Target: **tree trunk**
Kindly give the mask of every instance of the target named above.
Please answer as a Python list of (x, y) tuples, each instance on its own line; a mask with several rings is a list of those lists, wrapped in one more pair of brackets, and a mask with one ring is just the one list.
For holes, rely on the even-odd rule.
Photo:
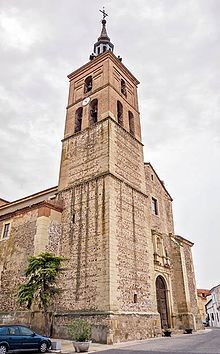
[(45, 323), (45, 332), (46, 336), (49, 336), (50, 334), (49, 320), (48, 316), (47, 307), (44, 303), (43, 306), (44, 319)]

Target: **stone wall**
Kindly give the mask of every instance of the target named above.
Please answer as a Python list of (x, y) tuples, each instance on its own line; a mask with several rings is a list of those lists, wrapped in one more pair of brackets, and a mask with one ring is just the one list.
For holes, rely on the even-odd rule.
[(138, 141), (130, 134), (124, 129), (113, 121), (114, 120), (109, 119), (109, 172), (131, 186), (135, 189), (142, 192), (142, 193), (146, 194), (146, 188), (144, 168), (143, 159), (143, 148), (142, 144)]
[[(0, 311), (13, 311), (18, 308), (16, 296), (18, 286), (24, 281), (24, 272), (27, 265), (27, 259), (34, 254), (34, 237), (36, 232), (37, 210), (35, 210), (15, 216), (11, 219), (11, 227), (9, 239), (1, 240), (0, 243)], [(1, 220), (0, 225), (0, 235), (3, 222)]]
[(192, 243), (186, 240), (179, 236), (175, 236), (173, 240), (173, 245), (172, 249), (173, 251), (172, 258), (173, 268), (173, 280), (172, 285), (175, 296), (176, 301), (175, 326), (180, 329), (191, 328), (195, 329), (195, 330), (203, 328), (201, 318), (200, 318), (197, 300), (196, 291), (195, 275), (194, 273), (192, 257), (191, 251)]
[(105, 121), (95, 125), (89, 129), (84, 130), (84, 131), (71, 137), (63, 142), (61, 163), (59, 185), (59, 191), (69, 187), (74, 183), (80, 183), (89, 179), (107, 172), (108, 171), (109, 149), (109, 125), (107, 119)]
[[(170, 234), (174, 234), (173, 216), (172, 209), (172, 199), (171, 197), (165, 188), (165, 184), (160, 180), (155, 171), (149, 163), (144, 164), (145, 176), (145, 180), (147, 191), (149, 197), (147, 202), (149, 207), (147, 208), (149, 221), (150, 221), (150, 226), (152, 230), (157, 231), (163, 234), (169, 235)], [(158, 210), (158, 216), (153, 213), (151, 204), (152, 202), (152, 197), (157, 200)]]
[(191, 247), (186, 242), (183, 247), (184, 247), (184, 253), (186, 262), (186, 266), (188, 281), (189, 290), (190, 298), (190, 310), (193, 315), (193, 327), (196, 329), (203, 329), (202, 319), (199, 312), (199, 308), (198, 304), (197, 295), (196, 289), (197, 289), (196, 285), (195, 274), (192, 255)]
[(110, 234), (110, 238), (114, 241), (114, 249), (117, 256), (115, 256), (117, 280), (117, 293), (118, 309), (125, 311), (144, 312), (148, 311), (152, 312), (156, 310), (154, 305), (153, 268), (153, 252), (150, 231), (146, 221), (146, 196), (115, 178), (111, 178), (111, 195), (112, 197), (110, 209), (110, 223), (112, 227)]
[(57, 304), (58, 308), (66, 311), (91, 309), (102, 310), (109, 310), (109, 287), (108, 264), (109, 259), (108, 234), (108, 203), (109, 193), (105, 176), (85, 182), (60, 193), (59, 198), (62, 198), (64, 209), (62, 215), (62, 233), (60, 249), (60, 254), (66, 258), (66, 269), (65, 273), (62, 277), (62, 284), (63, 292)]
[[(148, 207), (147, 206), (148, 217), (150, 221), (150, 227), (152, 231), (152, 240), (154, 248), (154, 263), (155, 279), (160, 275), (165, 281), (167, 289), (167, 303), (170, 326), (176, 329), (194, 328), (202, 328), (201, 320), (198, 315), (198, 308), (196, 292), (196, 287), (192, 256), (191, 251), (192, 243), (181, 237), (175, 236), (174, 231), (172, 208), (172, 199), (167, 190), (164, 183), (160, 180), (155, 171), (148, 162), (145, 166), (145, 173), (147, 192), (149, 197), (147, 201)], [(152, 198), (156, 198), (158, 210), (157, 216), (151, 206)]]
[(159, 314), (153, 314), (149, 313), (141, 314), (134, 313), (126, 314), (111, 314), (99, 313), (101, 314), (93, 313), (70, 313), (66, 314), (58, 313), (54, 315), (54, 322), (53, 329), (54, 337), (61, 338), (69, 338), (68, 333), (68, 326), (73, 320), (82, 319), (86, 320), (92, 324), (92, 340), (96, 342), (111, 344), (123, 341), (139, 340), (149, 338), (153, 338), (161, 335)]
[(24, 273), (28, 263), (28, 258), (41, 252), (46, 251), (53, 252), (59, 254), (60, 230), (60, 211), (51, 209), (50, 207), (41, 206), (33, 206), (28, 209), (21, 210), (10, 215), (9, 220), (5, 214), (3, 220), (0, 219), (0, 236), (2, 233), (2, 228), (5, 222), (10, 222), (10, 230), (8, 238), (0, 240), (0, 311), (4, 312), (17, 310), (19, 308), (16, 295), (17, 293), (18, 287), (25, 279)]

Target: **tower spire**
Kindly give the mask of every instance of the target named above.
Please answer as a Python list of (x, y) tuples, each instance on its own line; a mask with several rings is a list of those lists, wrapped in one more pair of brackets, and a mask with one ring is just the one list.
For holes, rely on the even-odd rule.
[(111, 42), (109, 37), (108, 36), (106, 26), (106, 18), (108, 15), (105, 11), (104, 7), (103, 6), (103, 10), (98, 10), (102, 13), (103, 17), (101, 21), (102, 23), (102, 28), (101, 33), (97, 41), (94, 45), (94, 52), (95, 56), (96, 56), (108, 50), (109, 50), (113, 51), (114, 47), (114, 46)]

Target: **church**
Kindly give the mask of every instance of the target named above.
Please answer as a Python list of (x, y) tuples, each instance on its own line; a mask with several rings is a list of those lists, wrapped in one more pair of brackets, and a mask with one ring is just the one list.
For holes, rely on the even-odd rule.
[(118, 56), (114, 55), (114, 46), (108, 36), (106, 26), (106, 13), (103, 12), (101, 33), (88, 62), (68, 75), (69, 83), (69, 90), (58, 185), (15, 201), (9, 202), (0, 198), (0, 323), (21, 323), (30, 325), (37, 329), (41, 328), (41, 312), (37, 309), (27, 310), (18, 306), (16, 294), (18, 286), (25, 280), (24, 273), (29, 257), (47, 251), (66, 258), (65, 270), (59, 280), (59, 287), (63, 290), (51, 309), (51, 330), (54, 337), (67, 338), (67, 326), (74, 319), (83, 318), (91, 322), (93, 339), (98, 342), (111, 343), (159, 336), (168, 328), (175, 332), (191, 329), (196, 330), (202, 326), (198, 313), (196, 287), (191, 248), (194, 244), (185, 238), (175, 234), (172, 209), (172, 198), (151, 164), (144, 162), (137, 88), (139, 82)]

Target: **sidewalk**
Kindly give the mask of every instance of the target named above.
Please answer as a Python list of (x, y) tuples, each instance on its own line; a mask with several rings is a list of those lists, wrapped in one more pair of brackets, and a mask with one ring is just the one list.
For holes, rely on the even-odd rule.
[[(167, 340), (167, 338), (166, 337), (154, 337), (156, 338), (151, 338), (140, 340), (131, 341), (115, 343), (116, 344), (111, 345), (96, 343), (91, 343), (90, 346), (88, 354), (89, 353), (93, 353), (97, 352), (102, 351), (130, 346), (138, 344), (142, 344), (147, 342), (150, 341), (154, 341), (163, 339)], [(56, 341), (56, 340), (61, 342), (61, 353), (64, 354), (75, 353), (72, 342), (71, 340), (57, 339), (52, 339), (52, 341)], [(207, 328), (209, 329), (201, 330), (196, 331), (198, 332), (194, 332), (191, 334), (173, 334), (171, 338), (173, 337), (180, 336), (192, 336), (206, 333), (212, 330), (213, 329)], [(58, 353), (58, 351), (52, 351), (50, 352), (57, 353)]]
[[(97, 343), (91, 343), (89, 348), (89, 352), (87, 353), (93, 353), (97, 352), (102, 351), (113, 349), (120, 348), (132, 345), (133, 344), (137, 344), (142, 343), (149, 340), (158, 339), (156, 338), (148, 338), (150, 339), (131, 341), (115, 343), (112, 345), (103, 344)], [(71, 340), (57, 339), (52, 339), (52, 341), (56, 341), (56, 340), (61, 342), (61, 353), (64, 354), (75, 353), (75, 349), (74, 348)], [(60, 351), (53, 350), (50, 352), (55, 353), (60, 353)]]
[[(91, 343), (90, 345), (89, 352), (87, 353), (92, 353), (105, 350), (112, 349), (116, 347), (114, 343), (114, 345), (110, 345), (97, 343)], [(71, 353), (75, 353), (75, 351), (73, 347), (72, 341), (68, 340), (61, 339), (61, 353), (64, 354)], [(117, 343), (120, 344), (122, 343)], [(55, 352), (57, 351), (52, 351)]]

